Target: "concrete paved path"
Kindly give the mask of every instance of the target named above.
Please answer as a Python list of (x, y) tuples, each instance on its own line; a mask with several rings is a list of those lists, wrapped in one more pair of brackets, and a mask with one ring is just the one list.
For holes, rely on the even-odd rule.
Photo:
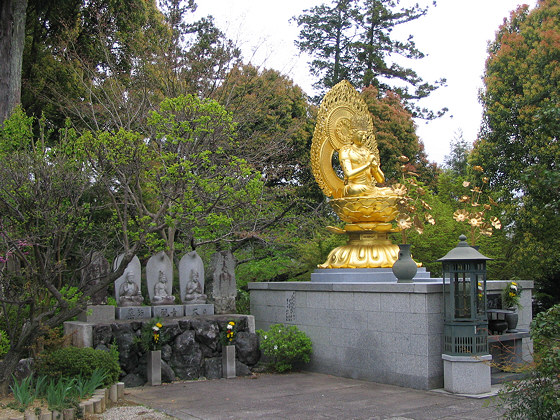
[(252, 378), (244, 377), (229, 379), (178, 382), (155, 387), (127, 388), (126, 393), (127, 399), (162, 411), (179, 419), (295, 419), (299, 420), (314, 419), (338, 419), (413, 420), (455, 419), (468, 420), (499, 419), (503, 417), (495, 410), (493, 400), (486, 398), (469, 398), (436, 391), (423, 391), (315, 373), (304, 372), (280, 375), (276, 374), (260, 374)]

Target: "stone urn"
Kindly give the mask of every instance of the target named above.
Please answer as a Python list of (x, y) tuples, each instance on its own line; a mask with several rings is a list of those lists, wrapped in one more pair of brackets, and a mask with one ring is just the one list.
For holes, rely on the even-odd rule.
[(413, 281), (413, 279), (417, 272), (418, 267), (416, 263), (411, 257), (410, 244), (400, 244), (399, 249), (398, 258), (392, 266), (392, 270), (396, 278), (398, 283), (409, 283)]
[(505, 314), (505, 319), (507, 323), (508, 327), (506, 332), (511, 333), (517, 332), (517, 329), (516, 329), (518, 322), (519, 317), (516, 308), (508, 308), (508, 310)]

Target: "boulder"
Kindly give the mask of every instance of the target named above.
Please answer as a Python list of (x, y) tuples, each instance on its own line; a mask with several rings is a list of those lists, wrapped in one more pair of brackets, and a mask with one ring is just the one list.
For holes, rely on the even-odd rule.
[(125, 376), (122, 381), (125, 385), (125, 388), (137, 387), (142, 386), (145, 384), (145, 380), (141, 377), (138, 375), (131, 373)]
[(238, 332), (235, 340), (236, 354), (239, 361), (250, 366), (254, 366), (258, 362), (260, 358), (259, 341), (258, 335), (254, 333), (246, 332)]
[(196, 379), (200, 376), (202, 361), (202, 352), (199, 345), (195, 339), (195, 332), (191, 330), (190, 331), (186, 331), (175, 338), (173, 345), (173, 351), (171, 356), (169, 365), (171, 366), (177, 376), (182, 379)]
[(173, 349), (172, 349), (171, 345), (167, 344), (164, 344), (161, 349), (161, 359), (167, 362), (171, 359)]
[(215, 322), (198, 318), (191, 321), (191, 327), (195, 332), (197, 341), (203, 344), (208, 347), (214, 351), (216, 350), (218, 345), (220, 332), (218, 324)]
[(93, 327), (93, 347), (95, 348), (100, 344), (104, 345), (108, 347), (112, 343), (113, 335), (111, 326), (107, 324), (98, 324)]
[(236, 376), (250, 376), (253, 374), (252, 373), (248, 366), (238, 360), (236, 360)]
[(208, 379), (218, 379), (222, 378), (222, 357), (214, 357), (210, 358), (204, 359), (203, 366), (202, 371), (203, 369), (203, 375)]
[(161, 378), (162, 382), (169, 383), (175, 381), (176, 377), (176, 376), (172, 368), (163, 360), (161, 362)]

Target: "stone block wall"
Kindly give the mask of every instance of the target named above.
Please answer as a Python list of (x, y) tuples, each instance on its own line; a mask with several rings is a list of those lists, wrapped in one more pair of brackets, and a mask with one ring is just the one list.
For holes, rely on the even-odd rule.
[[(443, 300), (441, 280), (432, 282), (404, 283), (331, 283), (305, 282), (269, 283), (250, 283), (251, 303), (251, 312), (255, 317), (257, 329), (266, 329), (272, 324), (279, 323), (296, 325), (310, 337), (313, 343), (313, 354), (309, 370), (335, 375), (419, 389), (443, 388), (442, 342), (443, 338)], [(523, 282), (526, 294), (529, 300), (532, 282)], [(519, 326), (525, 325), (530, 316), (524, 314)]]
[[(210, 379), (222, 378), (222, 346), (220, 342), (220, 332), (224, 330), (229, 321), (233, 320), (237, 323), (236, 350), (236, 368), (238, 376), (251, 374), (251, 368), (259, 362), (260, 354), (258, 346), (258, 338), (254, 331), (253, 319), (249, 316), (237, 315), (212, 316), (181, 318), (164, 320), (161, 332), (167, 342), (162, 347), (162, 382), (170, 382), (177, 379), (197, 379), (203, 377)], [(147, 378), (147, 355), (138, 342), (142, 327), (149, 320), (121, 320), (103, 324), (92, 325), (92, 347), (99, 349), (107, 349), (114, 341), (118, 346), (121, 369), (121, 379), (127, 387), (131, 387), (145, 385)]]
[(440, 285), (423, 283), (410, 284), (364, 283), (251, 283), (251, 313), (255, 316), (257, 328), (267, 329), (269, 325), (279, 322), (298, 326), (310, 337), (313, 343), (311, 370), (340, 376), (421, 389), (439, 388), (443, 382), (441, 355), (443, 324), (443, 304)]

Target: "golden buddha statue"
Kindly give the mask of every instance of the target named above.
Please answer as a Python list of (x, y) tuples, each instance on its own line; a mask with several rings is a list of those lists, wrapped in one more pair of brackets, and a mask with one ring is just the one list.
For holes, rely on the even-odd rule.
[[(366, 104), (356, 90), (346, 81), (342, 81), (330, 90), (324, 98), (320, 106), (311, 149), (311, 159), (313, 172), (316, 180), (326, 196), (331, 197), (330, 204), (341, 219), (347, 223), (344, 229), (333, 227), (326, 227), (333, 232), (348, 235), (348, 243), (331, 251), (327, 260), (320, 268), (362, 268), (391, 267), (398, 257), (399, 248), (388, 239), (387, 234), (395, 231), (391, 223), (399, 213), (396, 204), (398, 197), (391, 188), (376, 186), (386, 180), (380, 167), (379, 154), (373, 130), (373, 123)], [(333, 159), (337, 154), (342, 174), (333, 167)]]

